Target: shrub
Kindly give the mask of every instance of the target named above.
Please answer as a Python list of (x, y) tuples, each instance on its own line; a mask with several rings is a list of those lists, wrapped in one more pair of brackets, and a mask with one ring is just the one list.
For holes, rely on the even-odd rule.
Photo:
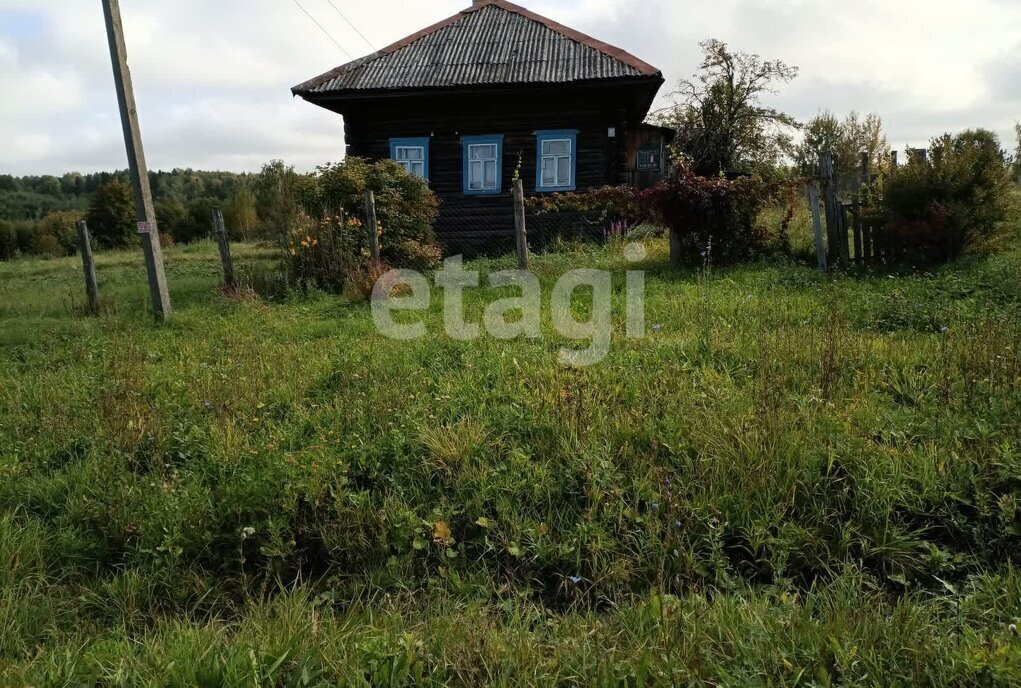
[(551, 241), (600, 238), (607, 240), (618, 239), (631, 235), (634, 228), (649, 221), (651, 215), (647, 206), (642, 204), (640, 192), (632, 185), (600, 187), (582, 192), (554, 193), (526, 198), (526, 212), (543, 219), (529, 227), (533, 242), (547, 243)]
[(114, 178), (96, 191), (86, 216), (90, 231), (99, 246), (106, 248), (125, 248), (131, 244), (136, 232), (136, 217), (133, 193), (130, 187), (118, 178)]
[(932, 141), (928, 163), (916, 161), (893, 172), (886, 180), (883, 197), (883, 207), (888, 224), (887, 228), (913, 251), (930, 260), (951, 260), (968, 251), (989, 252), (996, 249), (1003, 237), (1010, 204), (1011, 183), (1006, 153), (1000, 147), (997, 137), (987, 130), (966, 131), (956, 137), (945, 135)]
[(81, 213), (58, 211), (54, 211), (41, 220), (36, 230), (35, 253), (57, 257), (73, 255), (77, 252), (77, 233), (76, 224), (82, 217)]
[(649, 215), (647, 206), (643, 205), (640, 191), (629, 185), (599, 187), (583, 192), (556, 193), (526, 198), (526, 207), (528, 212), (541, 215), (555, 213), (592, 213), (600, 224), (608, 225), (618, 222), (631, 226), (639, 224), (648, 219)]
[(287, 282), (306, 290), (312, 287), (339, 294), (344, 288), (348, 276), (367, 260), (368, 253), (363, 247), (364, 226), (357, 217), (337, 215), (320, 219), (303, 216), (283, 239)]
[(389, 159), (373, 163), (360, 158), (348, 158), (344, 162), (321, 166), (309, 179), (304, 191), (304, 205), (309, 214), (345, 212), (358, 217), (364, 217), (364, 196), (366, 190), (373, 190), (375, 197), (377, 218), (380, 229), (380, 248), (382, 260), (395, 266), (423, 268), (435, 267), (442, 255), (433, 228), (438, 210), (438, 204), (434, 195), (423, 180), (406, 172), (402, 166)]
[[(764, 208), (772, 203), (791, 198), (789, 191), (792, 182), (767, 181), (757, 177), (746, 177), (730, 180), (723, 177), (701, 177), (685, 166), (678, 166), (675, 175), (641, 194), (640, 201), (671, 233), (671, 260), (674, 265), (709, 260), (715, 263), (730, 263), (751, 258), (769, 250), (770, 234), (758, 221)], [(779, 233), (784, 236), (791, 216), (789, 212)]]

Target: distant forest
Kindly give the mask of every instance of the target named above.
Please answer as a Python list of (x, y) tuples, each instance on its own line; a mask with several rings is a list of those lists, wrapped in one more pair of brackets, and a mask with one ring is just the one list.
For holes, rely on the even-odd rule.
[[(0, 174), (0, 220), (16, 222), (40, 220), (55, 211), (85, 211), (96, 191), (115, 178), (129, 183), (128, 171), (116, 171), (87, 174), (69, 173), (59, 177), (50, 175), (17, 177)], [(150, 180), (155, 201), (179, 201), (183, 206), (200, 199), (212, 199), (225, 204), (240, 189), (250, 187), (257, 174), (242, 174), (175, 169), (169, 172), (150, 172)]]
[[(18, 255), (46, 255), (56, 257), (77, 252), (76, 221), (86, 218), (93, 239), (99, 248), (117, 248), (132, 244), (136, 221), (133, 195), (127, 170), (89, 174), (69, 173), (59, 177), (49, 175), (17, 177), (0, 174), (0, 260), (7, 260)], [(258, 221), (255, 191), (263, 174), (244, 174), (175, 169), (169, 172), (150, 172), (150, 180), (160, 232), (168, 241), (189, 242), (209, 236), (212, 208), (220, 207), (232, 235), (245, 240), (253, 238)], [(293, 175), (293, 170), (275, 162), (266, 168)]]

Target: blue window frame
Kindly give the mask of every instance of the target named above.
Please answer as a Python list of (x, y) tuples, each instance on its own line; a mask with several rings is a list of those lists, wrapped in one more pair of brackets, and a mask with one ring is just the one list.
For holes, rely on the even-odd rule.
[(429, 180), (429, 137), (418, 137), (416, 138), (391, 138), (390, 143), (390, 152), (391, 158), (403, 166), (409, 173), (424, 179)]
[(503, 135), (489, 135), (485, 136), (462, 136), (463, 154), (463, 190), (466, 195), (494, 195), (502, 193)]
[(537, 148), (536, 190), (540, 192), (547, 191), (574, 191), (576, 187), (577, 145), (578, 130), (545, 130), (536, 132)]

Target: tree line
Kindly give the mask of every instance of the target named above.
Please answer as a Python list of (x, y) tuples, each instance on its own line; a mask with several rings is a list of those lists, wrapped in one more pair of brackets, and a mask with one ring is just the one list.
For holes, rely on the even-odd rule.
[[(116, 248), (129, 245), (134, 235), (135, 217), (133, 196), (127, 170), (86, 174), (69, 173), (59, 177), (50, 175), (18, 177), (0, 174), (0, 260), (18, 254), (67, 255), (76, 251), (75, 223), (84, 217), (89, 220), (91, 230), (100, 248)], [(211, 210), (217, 206), (222, 208), (229, 226), (240, 239), (252, 238), (257, 228), (256, 206), (254, 192), (260, 174), (175, 169), (171, 171), (153, 171), (149, 175), (161, 233), (169, 241), (189, 242), (208, 235)]]

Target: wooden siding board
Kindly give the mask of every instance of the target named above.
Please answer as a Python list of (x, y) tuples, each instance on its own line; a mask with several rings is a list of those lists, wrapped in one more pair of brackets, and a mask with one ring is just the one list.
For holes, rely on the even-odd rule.
[[(442, 239), (449, 242), (513, 237), (513, 214), (510, 187), (520, 161), (520, 175), (527, 195), (536, 194), (537, 143), (536, 130), (578, 129), (576, 183), (578, 190), (619, 183), (627, 179), (626, 158), (627, 112), (618, 106), (630, 96), (624, 91), (564, 94), (557, 98), (540, 97), (528, 90), (497, 97), (480, 95), (474, 98), (384, 100), (364, 103), (344, 113), (348, 155), (377, 159), (389, 158), (391, 138), (430, 136), (430, 185), (441, 204), (436, 230)], [(496, 196), (466, 196), (463, 192), (462, 136), (503, 134), (502, 193)], [(608, 127), (617, 128), (615, 140), (608, 137)]]

